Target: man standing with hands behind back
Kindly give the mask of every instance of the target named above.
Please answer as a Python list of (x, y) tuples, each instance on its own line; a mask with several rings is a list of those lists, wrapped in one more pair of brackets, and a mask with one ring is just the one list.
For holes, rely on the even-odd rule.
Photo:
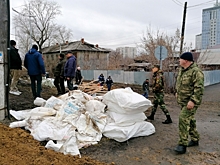
[[(177, 92), (176, 95), (178, 104), (181, 106), (181, 111), (179, 117), (179, 141), (177, 147), (173, 150), (175, 151), (179, 154), (184, 154), (186, 151), (186, 147), (198, 146), (199, 144), (199, 134), (196, 128), (196, 121), (194, 116), (196, 113), (198, 107), (201, 103), (204, 89), (204, 77), (203, 73), (199, 67), (195, 64), (193, 60), (193, 56), (191, 52), (184, 52), (180, 57), (179, 62), (181, 67), (179, 70), (177, 78), (176, 87)], [(191, 137), (191, 140), (188, 144), (188, 135), (192, 136)]]
[(22, 68), (22, 61), (20, 56), (18, 52), (18, 49), (14, 46), (16, 46), (16, 42), (13, 40), (11, 40), (10, 43), (10, 70), (12, 77), (10, 88), (10, 92), (9, 93), (17, 95), (20, 95), (21, 93), (22, 92), (18, 91), (17, 84), (20, 77), (21, 72)]
[(73, 90), (74, 90), (73, 85), (73, 80), (75, 76), (76, 68), (76, 58), (71, 51), (67, 51), (66, 54), (67, 61), (66, 62), (64, 68), (64, 76), (67, 81), (67, 86), (70, 91)]
[[(37, 45), (33, 45), (31, 49), (26, 53), (24, 61), (24, 65), (28, 71), (28, 75), (30, 76), (31, 81), (31, 85), (32, 93), (35, 100), (36, 98), (37, 97), (41, 97), (41, 92), (42, 88), (41, 86), (42, 80), (42, 76), (45, 76), (45, 68), (42, 56), (43, 55), (38, 52), (38, 47)], [(36, 81), (37, 83), (37, 91), (36, 88)]]

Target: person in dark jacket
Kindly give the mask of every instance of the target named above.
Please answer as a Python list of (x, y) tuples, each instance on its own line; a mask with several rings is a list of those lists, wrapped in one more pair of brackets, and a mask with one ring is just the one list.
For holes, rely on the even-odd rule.
[(147, 79), (143, 82), (142, 87), (142, 88), (144, 92), (143, 96), (147, 98), (148, 100), (148, 95), (149, 91), (148, 93), (149, 89), (149, 79)]
[[(31, 81), (31, 85), (32, 93), (34, 98), (39, 97), (41, 97), (41, 90), (42, 76), (45, 76), (45, 68), (42, 56), (38, 51), (38, 47), (37, 45), (33, 45), (31, 49), (26, 53), (24, 61), (24, 65), (28, 71), (28, 75), (30, 76)], [(36, 81), (37, 83), (37, 91), (36, 88)]]
[(18, 52), (18, 49), (14, 46), (16, 46), (16, 42), (13, 40), (11, 40), (10, 43), (10, 70), (12, 78), (10, 87), (10, 91), (9, 93), (17, 95), (20, 95), (21, 93), (19, 90), (18, 92), (17, 83), (20, 77), (22, 68), (22, 61), (20, 56)]
[(75, 76), (76, 68), (76, 58), (71, 51), (67, 51), (66, 56), (67, 60), (64, 67), (64, 76), (67, 81), (67, 86), (69, 90), (74, 90), (73, 84), (73, 80)]
[(65, 93), (64, 78), (64, 66), (66, 62), (66, 60), (64, 58), (64, 54), (61, 53), (58, 57), (59, 59), (59, 61), (55, 69), (54, 74), (55, 78), (54, 80), (54, 84), (57, 89), (58, 93), (58, 95), (61, 95)]
[(106, 84), (109, 92), (111, 89), (112, 84), (113, 86), (113, 81), (111, 77), (112, 76), (108, 76), (107, 80), (106, 78)]
[(105, 82), (105, 79), (103, 74), (101, 73), (99, 77), (98, 78), (98, 79), (100, 86), (103, 86)]
[(76, 78), (75, 76), (76, 82), (77, 83), (75, 84), (80, 85), (82, 80), (81, 69), (80, 67), (77, 67), (76, 74)]

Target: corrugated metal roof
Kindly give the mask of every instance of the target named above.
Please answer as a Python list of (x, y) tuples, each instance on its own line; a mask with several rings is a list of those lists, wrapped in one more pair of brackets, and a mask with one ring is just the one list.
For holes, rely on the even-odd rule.
[(150, 63), (133, 63), (127, 66), (129, 66), (142, 67), (150, 66), (152, 64)]
[(60, 48), (62, 52), (71, 51), (86, 51), (101, 52), (99, 51), (109, 53), (110, 51), (110, 50), (103, 48), (97, 46), (86, 42), (81, 43), (83, 42), (79, 41), (73, 41), (75, 42), (71, 42), (64, 44), (51, 46), (49, 47), (43, 48), (42, 51), (44, 54), (56, 53), (60, 51)]
[(199, 57), (197, 61), (198, 64), (209, 65), (220, 65), (220, 52), (213, 51), (215, 52), (200, 53)]

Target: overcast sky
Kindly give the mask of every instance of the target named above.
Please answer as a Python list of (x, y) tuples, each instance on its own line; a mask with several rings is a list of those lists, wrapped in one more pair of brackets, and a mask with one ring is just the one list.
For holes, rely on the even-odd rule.
[[(141, 42), (141, 38), (146, 31), (147, 27), (151, 26), (152, 29), (167, 33), (169, 35), (173, 35), (178, 27), (181, 31), (183, 17), (184, 3), (187, 1), (179, 0), (53, 0), (61, 6), (62, 15), (57, 18), (57, 24), (64, 25), (68, 28), (72, 29), (73, 33), (73, 40), (79, 40), (83, 37), (87, 43), (98, 44), (100, 47), (111, 48), (130, 46), (134, 47)], [(202, 25), (202, 9), (212, 7), (217, 0), (191, 0), (187, 2), (187, 9), (185, 33), (185, 42), (189, 45), (191, 41), (193, 45), (193, 48), (195, 44), (195, 35), (200, 34)], [(10, 0), (10, 8), (14, 8), (18, 11), (24, 3), (24, 1)], [(11, 12), (11, 17), (15, 14), (12, 10)], [(11, 34), (14, 34), (14, 29), (11, 29)]]

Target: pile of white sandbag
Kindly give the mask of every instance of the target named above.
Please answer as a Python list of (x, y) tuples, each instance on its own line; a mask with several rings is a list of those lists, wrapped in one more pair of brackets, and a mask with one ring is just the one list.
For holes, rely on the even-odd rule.
[(146, 117), (143, 112), (147, 110), (152, 105), (150, 101), (141, 95), (134, 92), (129, 88), (124, 89), (115, 89), (108, 92), (102, 97), (93, 97), (79, 90), (75, 90), (68, 93), (57, 98), (53, 96), (47, 100), (40, 98), (38, 98), (34, 101), (35, 105), (41, 106), (30, 110), (18, 111), (10, 110), (10, 114), (20, 121), (12, 122), (9, 127), (24, 127), (31, 132), (31, 134), (37, 141), (48, 141), (46, 147), (65, 154), (80, 155), (79, 149), (90, 145), (97, 144), (101, 139), (103, 135), (120, 142), (128, 140), (129, 138), (141, 136), (147, 136), (155, 132), (155, 128), (151, 123), (144, 121)]
[(104, 131), (103, 132), (104, 136), (108, 137), (117, 141), (122, 142), (127, 140), (133, 137), (143, 136), (147, 136), (152, 134), (155, 133), (155, 128), (152, 124), (152, 123), (144, 121), (146, 117), (144, 113), (151, 105), (152, 107), (151, 101), (147, 99), (141, 95), (132, 91), (131, 88), (126, 88), (124, 89), (116, 89), (111, 91), (107, 93), (103, 96), (103, 103), (107, 104), (108, 109), (107, 113), (109, 117), (108, 123), (105, 127)]

